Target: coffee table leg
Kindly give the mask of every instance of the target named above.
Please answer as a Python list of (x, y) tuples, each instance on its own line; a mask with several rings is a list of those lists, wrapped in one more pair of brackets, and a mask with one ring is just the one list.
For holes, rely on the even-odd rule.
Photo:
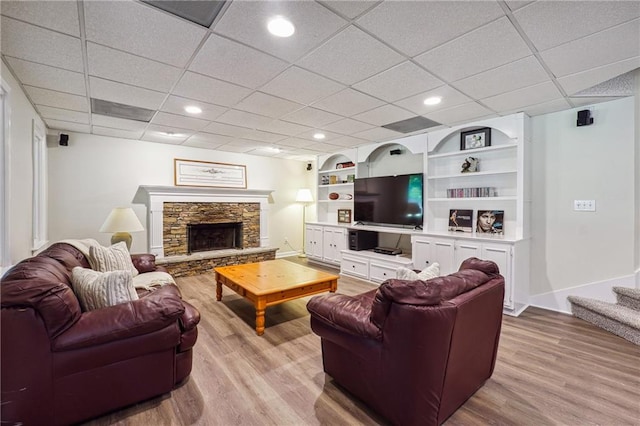
[(265, 325), (265, 321), (266, 301), (262, 299), (258, 299), (256, 306), (256, 332), (259, 336), (264, 334)]
[(217, 301), (221, 301), (222, 297), (222, 284), (218, 279), (216, 282), (216, 299)]

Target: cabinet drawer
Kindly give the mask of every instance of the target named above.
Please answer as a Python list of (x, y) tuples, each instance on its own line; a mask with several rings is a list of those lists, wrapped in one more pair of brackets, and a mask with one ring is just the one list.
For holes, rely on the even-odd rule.
[(341, 272), (347, 274), (357, 276), (361, 278), (368, 279), (368, 268), (369, 266), (368, 261), (354, 258), (347, 256), (343, 256), (341, 264)]
[(396, 268), (394, 267), (378, 264), (373, 261), (370, 264), (370, 280), (379, 283), (383, 282), (388, 279), (396, 277)]

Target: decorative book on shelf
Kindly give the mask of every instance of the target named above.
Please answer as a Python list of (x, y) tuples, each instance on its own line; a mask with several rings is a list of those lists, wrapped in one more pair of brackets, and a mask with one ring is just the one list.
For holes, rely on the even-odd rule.
[(503, 235), (504, 231), (503, 227), (504, 219), (504, 210), (478, 210), (476, 222), (476, 234), (486, 234)]
[(450, 211), (448, 231), (465, 232), (472, 233), (473, 217), (473, 210), (464, 209), (451, 209)]
[(489, 197), (498, 197), (497, 188), (493, 187), (476, 187), (474, 188), (453, 188), (447, 189), (447, 198), (466, 198)]

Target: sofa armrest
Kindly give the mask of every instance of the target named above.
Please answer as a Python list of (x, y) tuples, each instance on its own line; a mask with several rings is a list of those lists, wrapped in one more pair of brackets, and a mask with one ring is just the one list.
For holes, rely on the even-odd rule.
[(159, 330), (177, 321), (186, 310), (178, 293), (170, 286), (164, 286), (137, 300), (83, 313), (77, 322), (53, 341), (52, 346), (53, 351), (59, 351), (83, 348), (140, 335)]
[[(329, 294), (314, 297), (307, 303), (307, 308), (311, 315), (349, 334), (380, 340), (382, 337), (381, 330), (374, 324), (370, 321), (371, 309), (371, 297), (355, 297), (339, 294)], [(366, 293), (360, 296), (368, 296)]]
[(155, 259), (156, 259), (155, 255), (147, 253), (142, 254), (131, 254), (131, 259), (134, 266), (137, 269), (139, 273), (151, 272), (156, 271), (157, 267), (155, 263)]
[(193, 329), (197, 326), (200, 321), (200, 314), (198, 310), (193, 306), (189, 303), (183, 300), (182, 302), (185, 309), (184, 313), (180, 317), (180, 323), (181, 331), (188, 331)]

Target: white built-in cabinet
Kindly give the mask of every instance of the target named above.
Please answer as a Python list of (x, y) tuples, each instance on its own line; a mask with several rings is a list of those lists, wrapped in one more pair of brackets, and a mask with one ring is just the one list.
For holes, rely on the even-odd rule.
[[(338, 210), (343, 209), (347, 209), (353, 212), (353, 208), (354, 180), (357, 172), (356, 159), (356, 149), (351, 149), (338, 154), (326, 155), (318, 158), (318, 164), (317, 211), (317, 218), (319, 223), (338, 224)], [(345, 163), (352, 163), (354, 166), (344, 166)]]
[(308, 223), (305, 226), (305, 253), (310, 260), (323, 262), (339, 266), (341, 261), (341, 252), (347, 248), (347, 227), (334, 226)]
[(305, 224), (305, 252), (308, 258), (315, 260), (323, 260), (323, 227), (318, 225), (309, 224)]

